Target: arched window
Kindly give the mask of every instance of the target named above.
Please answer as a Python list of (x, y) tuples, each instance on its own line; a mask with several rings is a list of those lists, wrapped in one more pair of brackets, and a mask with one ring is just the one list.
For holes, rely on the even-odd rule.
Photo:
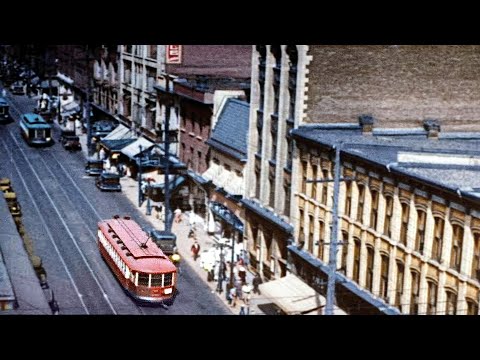
[(450, 263), (450, 267), (458, 271), (460, 271), (461, 260), (463, 243), (463, 239), (464, 231), (463, 227), (457, 224), (453, 224), (452, 227), (453, 234), (452, 239), (452, 243)]
[[(318, 184), (317, 182), (313, 182), (312, 185), (312, 192), (311, 196), (316, 202), (317, 200), (317, 188)], [(313, 180), (317, 180), (318, 178), (318, 165), (312, 165), (312, 178)]]
[(379, 197), (379, 192), (376, 190), (372, 190), (371, 193), (371, 201), (370, 222), (370, 228), (374, 229), (375, 231), (377, 228), (378, 213)]
[(456, 315), (457, 303), (457, 294), (454, 292), (450, 290), (446, 290), (446, 299), (447, 297), (446, 304), (446, 315)]
[(472, 268), (471, 278), (476, 279), (476, 280), (480, 281), (480, 231), (476, 230), (472, 233), (474, 245), (473, 253)]
[(345, 199), (345, 203), (344, 214), (349, 217), (350, 217), (351, 213), (352, 193), (352, 186), (350, 181), (348, 181), (347, 180), (345, 190), (346, 188)]
[(302, 184), (301, 189), (302, 193), (306, 195), (307, 193), (307, 187), (308, 169), (308, 165), (307, 161), (302, 161)]
[[(324, 182), (323, 184), (322, 182), (322, 194), (321, 203), (325, 205), (327, 204), (328, 186), (328, 182)], [(328, 169), (322, 169), (322, 174), (323, 180), (325, 180), (329, 179), (329, 173)]]
[(389, 264), (389, 256), (385, 254), (381, 254), (381, 264), (380, 285), (380, 294), (379, 292), (380, 297), (384, 299), (386, 301), (388, 301), (388, 286)]
[(313, 215), (310, 215), (308, 216), (309, 220), (309, 224), (308, 243), (308, 249), (311, 254), (314, 254), (314, 219)]
[(435, 315), (436, 313), (437, 297), (438, 286), (436, 282), (432, 280), (428, 280), (427, 283), (427, 315)]
[(367, 263), (366, 280), (366, 284), (365, 286), (368, 291), (372, 292), (373, 290), (373, 285), (374, 265), (374, 248), (368, 244), (367, 249)]
[(273, 70), (273, 84), (272, 82), (273, 90), (273, 96), (274, 100), (273, 107), (273, 114), (278, 116), (279, 111), (279, 107), (280, 83), (280, 79), (281, 71), (280, 73), (281, 65), (281, 49), (279, 45), (271, 45), (271, 53), (273, 54), (275, 63)]
[(361, 242), (359, 238), (354, 238), (354, 255), (353, 274), (352, 279), (357, 283), (359, 283), (359, 277), (360, 271), (359, 273), (360, 265), (360, 264)]
[(323, 221), (319, 221), (319, 233), (318, 252), (318, 258), (323, 261), (324, 252), (325, 232), (325, 225)]
[(408, 204), (403, 202), (401, 205), (402, 209), (401, 222), (400, 235), (400, 239), (399, 239), (401, 244), (406, 245), (407, 241), (407, 232), (409, 219), (409, 215), (410, 207)]
[(399, 308), (400, 309), (403, 292), (403, 288), (404, 276), (405, 268), (403, 263), (399, 261), (396, 262), (397, 270), (396, 293), (395, 302), (395, 306)]
[(289, 45), (286, 49), (289, 59), (289, 79), (288, 83), (289, 99), (289, 104), (288, 119), (292, 122), (294, 121), (296, 101), (297, 77), (298, 54), (296, 45)]
[(421, 253), (423, 252), (425, 240), (425, 235), (426, 217), (426, 213), (425, 211), (421, 209), (417, 209), (417, 229), (415, 241), (415, 245), (414, 250), (415, 250)]
[(385, 195), (385, 204), (386, 202), (385, 213), (384, 228), (383, 232), (387, 237), (391, 237), (391, 224), (393, 212), (393, 197), (390, 195)]
[(347, 231), (342, 231), (342, 257), (341, 270), (340, 270), (345, 276), (347, 273), (347, 267), (348, 247), (348, 241), (349, 235)]
[(411, 273), (411, 282), (410, 289), (411, 293), (410, 298), (410, 314), (418, 314), (419, 295), (420, 287), (420, 274), (417, 270), (412, 270)]
[(358, 203), (356, 219), (357, 221), (362, 222), (363, 220), (363, 213), (365, 198), (365, 185), (361, 184), (358, 184)]
[(478, 315), (478, 304), (475, 300), (467, 298), (466, 300), (467, 304), (467, 315)]
[(432, 258), (440, 262), (442, 257), (443, 240), (444, 226), (444, 220), (443, 218), (439, 216), (435, 216), (434, 219), (434, 236), (432, 244)]

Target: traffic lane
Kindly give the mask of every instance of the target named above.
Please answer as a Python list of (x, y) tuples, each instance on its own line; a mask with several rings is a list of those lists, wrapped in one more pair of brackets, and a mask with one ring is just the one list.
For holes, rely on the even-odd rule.
[[(31, 169), (32, 163), (40, 163), (40, 152), (33, 152), (29, 153), (22, 149), (22, 144), (17, 144), (21, 148), (13, 153), (14, 161), (22, 171), (22, 175), (33, 197), (30, 202), (34, 202), (41, 212), (51, 233), (60, 253), (67, 263), (70, 272), (90, 312), (97, 314), (112, 313), (92, 275), (89, 270), (88, 265), (81, 257), (78, 250), (75, 245), (75, 239), (65, 233), (69, 232), (62, 222), (62, 215), (55, 206), (55, 201), (45, 189), (45, 185), (41, 181), (41, 173), (38, 168)], [(38, 227), (32, 226), (26, 223), (25, 226), (27, 230), (39, 243), (48, 244), (48, 240), (44, 231), (38, 233)], [(27, 202), (27, 207), (24, 211), (32, 211), (34, 204)], [(15, 142), (11, 141), (10, 146), (16, 146)], [(21, 198), (27, 198), (24, 193)], [(54, 253), (53, 248), (50, 253)], [(49, 179), (48, 183), (53, 181)], [(65, 274), (59, 274), (60, 277)], [(28, 162), (25, 157), (29, 158)]]

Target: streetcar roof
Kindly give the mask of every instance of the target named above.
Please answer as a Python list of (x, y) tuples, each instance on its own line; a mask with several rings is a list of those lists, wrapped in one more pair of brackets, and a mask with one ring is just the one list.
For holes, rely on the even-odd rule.
[(35, 128), (51, 128), (51, 127), (44, 119), (41, 115), (32, 113), (25, 113), (27, 114), (23, 114), (23, 119), (25, 124), (30, 127)]
[[(150, 239), (148, 235), (134, 220), (122, 218), (101, 221), (98, 226), (108, 240), (114, 247), (123, 260), (131, 270), (148, 273), (157, 273), (175, 271), (176, 268), (156, 244)], [(144, 248), (141, 244), (145, 244)]]

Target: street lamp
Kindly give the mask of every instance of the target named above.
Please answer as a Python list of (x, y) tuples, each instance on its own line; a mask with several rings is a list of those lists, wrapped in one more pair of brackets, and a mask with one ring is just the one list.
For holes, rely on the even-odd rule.
[(151, 184), (151, 178), (147, 179), (147, 204), (146, 215), (151, 215), (151, 202), (150, 198), (151, 194), (151, 187), (150, 182)]

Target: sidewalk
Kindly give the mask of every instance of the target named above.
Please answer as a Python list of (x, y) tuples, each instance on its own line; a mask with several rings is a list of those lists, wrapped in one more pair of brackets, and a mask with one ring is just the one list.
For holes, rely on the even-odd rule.
[[(172, 231), (177, 237), (177, 243), (178, 251), (182, 259), (180, 266), (185, 266), (186, 262), (200, 277), (209, 288), (214, 293), (224, 302), (234, 315), (239, 315), (242, 305), (246, 307), (243, 309), (251, 315), (265, 315), (258, 306), (259, 305), (270, 302), (259, 295), (250, 292), (250, 305), (246, 306), (242, 300), (238, 300), (235, 307), (230, 306), (226, 298), (226, 291), (228, 280), (223, 281), (222, 292), (217, 292), (218, 281), (207, 281), (207, 271), (201, 268), (200, 263), (200, 257), (195, 261), (192, 256), (191, 251), (192, 239), (188, 238), (188, 234), (190, 230), (189, 221), (189, 212), (183, 214), (183, 219), (181, 223), (173, 223), (172, 227)], [(122, 192), (133, 204), (138, 205), (138, 181), (129, 177), (125, 176), (120, 179), (122, 187)], [(216, 243), (215, 239), (207, 233), (207, 232), (197, 224), (196, 229), (196, 238), (200, 246), (200, 253), (211, 248), (215, 247)], [(164, 224), (163, 220), (158, 218), (156, 211), (152, 209), (152, 215), (146, 215), (146, 202), (145, 200), (140, 208), (143, 218), (147, 220), (155, 229), (164, 230)], [(86, 158), (88, 157), (86, 139), (86, 135), (77, 129), (77, 134), (80, 138), (83, 152)], [(251, 272), (247, 271), (247, 284), (251, 286), (254, 275)], [(230, 275), (227, 269), (227, 277)]]

